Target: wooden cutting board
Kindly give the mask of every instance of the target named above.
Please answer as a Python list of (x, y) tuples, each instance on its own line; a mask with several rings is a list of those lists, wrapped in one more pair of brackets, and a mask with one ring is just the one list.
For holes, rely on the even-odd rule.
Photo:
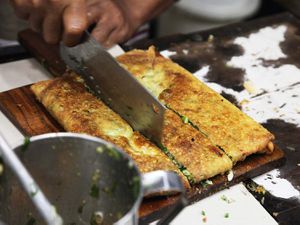
[[(30, 136), (53, 132), (60, 132), (65, 130), (58, 124), (46, 110), (35, 98), (29, 87), (30, 86), (26, 86), (0, 93), (0, 109), (24, 135)], [(212, 185), (204, 186), (200, 184), (193, 187), (188, 191), (188, 198), (191, 203), (204, 198), (218, 191), (255, 176), (259, 175), (283, 164), (284, 160), (284, 155), (283, 151), (276, 147), (272, 155), (253, 155), (249, 157), (244, 161), (239, 163), (233, 168), (234, 178), (229, 182), (226, 175), (219, 175), (211, 179), (213, 183)], [(20, 41), (25, 48), (46, 68), (55, 76), (60, 76), (65, 70), (65, 65), (60, 59), (57, 46), (50, 46), (44, 42), (40, 36), (29, 30), (25, 30), (19, 34)], [(145, 200), (140, 208), (140, 216), (142, 222), (149, 222), (158, 219), (177, 202), (177, 197), (167, 197), (165, 198), (155, 198)]]

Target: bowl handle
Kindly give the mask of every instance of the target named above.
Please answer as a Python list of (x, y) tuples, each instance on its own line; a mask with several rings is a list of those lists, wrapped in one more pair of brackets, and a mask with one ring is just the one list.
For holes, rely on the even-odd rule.
[(144, 197), (161, 196), (180, 194), (179, 200), (177, 201), (168, 214), (161, 219), (158, 224), (169, 224), (178, 214), (188, 203), (186, 196), (186, 192), (181, 180), (179, 176), (175, 172), (167, 171), (154, 171), (142, 175), (142, 184), (144, 192), (143, 191)]

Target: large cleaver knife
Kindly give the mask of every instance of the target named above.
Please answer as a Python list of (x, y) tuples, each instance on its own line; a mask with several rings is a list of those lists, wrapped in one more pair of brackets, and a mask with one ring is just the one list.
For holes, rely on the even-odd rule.
[(117, 61), (87, 32), (85, 32), (82, 42), (76, 46), (72, 47), (67, 47), (61, 43), (60, 50), (61, 57), (69, 67), (77, 73), (83, 78), (93, 94), (101, 99), (131, 125), (133, 129), (139, 131), (148, 138), (159, 144), (161, 143), (161, 135), (163, 123), (163, 115), (166, 108), (139, 83), (133, 75), (119, 65)]

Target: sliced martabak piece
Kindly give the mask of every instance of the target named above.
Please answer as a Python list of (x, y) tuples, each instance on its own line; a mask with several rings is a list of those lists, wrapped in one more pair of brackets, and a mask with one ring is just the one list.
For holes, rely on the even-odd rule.
[(177, 64), (157, 53), (152, 46), (147, 51), (139, 50), (134, 50), (118, 57), (118, 61), (128, 70), (154, 95), (164, 104), (187, 120), (196, 129), (206, 134), (211, 141), (217, 146), (224, 150), (234, 163), (244, 160), (248, 156), (254, 153), (273, 152), (273, 146), (272, 141), (275, 137), (271, 133), (224, 98), (216, 92), (200, 81), (189, 72)]
[(87, 91), (84, 85), (78, 76), (68, 74), (62, 77), (46, 81), (42, 81), (32, 85), (31, 89), (38, 99), (58, 122), (63, 126), (66, 131), (78, 133), (83, 133), (98, 137), (111, 142), (122, 148), (136, 163), (142, 173), (159, 170), (175, 171), (180, 175), (186, 187), (190, 187), (187, 179), (167, 156), (156, 146), (138, 132), (134, 132), (130, 126), (117, 114), (108, 107), (100, 100)]
[(232, 163), (229, 157), (217, 147), (204, 135), (199, 132), (187, 123), (183, 122), (181, 118), (176, 113), (171, 110), (166, 110), (164, 118), (164, 122), (162, 138), (162, 148), (170, 158), (174, 158), (178, 164), (179, 167), (192, 183), (198, 183), (203, 180), (210, 178), (216, 175), (224, 173), (232, 168)]

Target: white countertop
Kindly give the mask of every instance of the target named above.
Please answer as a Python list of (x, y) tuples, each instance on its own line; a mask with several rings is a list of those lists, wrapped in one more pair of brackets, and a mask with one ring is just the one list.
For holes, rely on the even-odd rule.
[[(224, 225), (228, 224), (233, 225), (275, 225), (277, 223), (253, 196), (248, 191), (242, 183), (213, 195), (186, 208), (180, 214), (172, 223), (175, 225), (187, 224), (194, 225), (198, 224), (217, 225)], [(0, 64), (0, 92), (26, 85), (42, 80), (49, 79), (51, 76), (35, 59), (28, 59), (4, 64)], [(8, 119), (0, 111), (0, 131), (12, 146), (24, 139), (22, 135)], [(222, 194), (232, 201), (229, 203), (221, 199)], [(203, 210), (205, 212), (205, 216), (201, 215)], [(224, 218), (226, 213), (228, 213), (228, 218)], [(203, 221), (203, 217), (206, 217), (206, 222)]]

